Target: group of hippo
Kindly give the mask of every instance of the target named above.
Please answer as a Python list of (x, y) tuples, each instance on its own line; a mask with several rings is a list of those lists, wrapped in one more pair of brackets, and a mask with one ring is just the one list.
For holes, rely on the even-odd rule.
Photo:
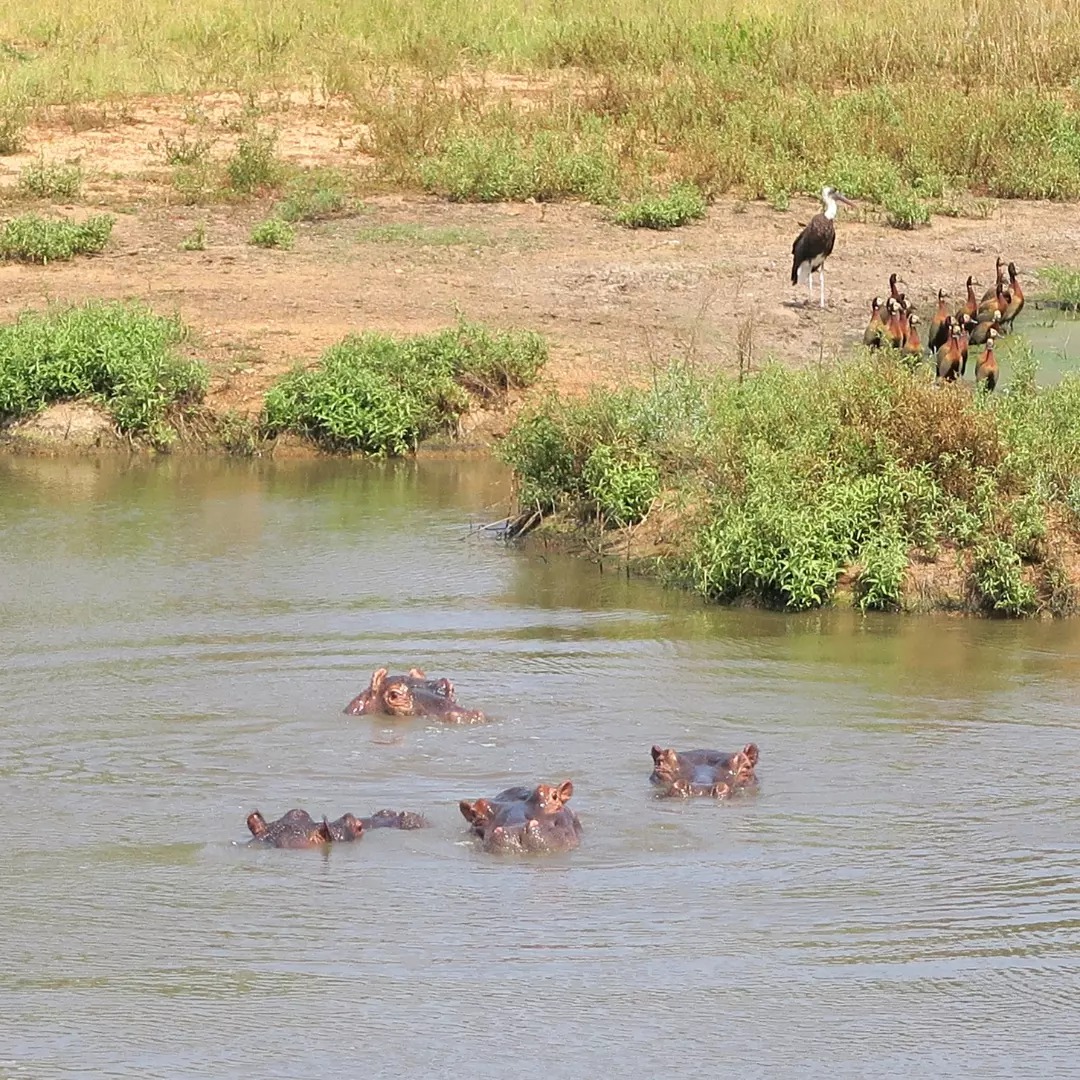
[[(567, 852), (579, 846), (582, 828), (577, 814), (567, 805), (575, 789), (568, 779), (561, 784), (511, 787), (491, 797), (459, 802), (459, 810), (486, 852)], [(757, 789), (758, 747), (753, 742), (734, 754), (705, 749), (681, 751), (653, 746), (650, 781), (660, 788), (660, 796), (729, 798)], [(485, 720), (483, 712), (464, 709), (457, 703), (454, 686), (447, 678), (431, 679), (417, 667), (402, 675), (390, 675), (384, 667), (373, 673), (369, 686), (343, 710), (350, 715), (426, 716), (450, 723), (473, 723)], [(269, 823), (257, 809), (246, 818), (253, 844), (284, 848), (308, 848), (335, 842), (353, 842), (373, 828), (418, 829), (430, 824), (421, 814), (383, 810), (363, 819), (348, 812), (335, 820), (315, 820), (304, 809), (293, 809)]]

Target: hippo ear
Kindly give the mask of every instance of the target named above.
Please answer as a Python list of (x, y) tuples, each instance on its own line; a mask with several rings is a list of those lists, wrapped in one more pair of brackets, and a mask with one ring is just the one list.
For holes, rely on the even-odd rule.
[(566, 802), (572, 797), (574, 789), (572, 781), (568, 780), (560, 785), (558, 789), (558, 795), (562, 803)]
[(324, 842), (330, 842), (334, 839), (328, 819), (324, 816), (322, 822), (318, 825), (314, 835)]
[(759, 759), (759, 750), (756, 744), (750, 743), (745, 746), (743, 750), (743, 754), (748, 761), (751, 767), (755, 767)]
[(664, 753), (663, 749), (657, 745), (654, 745), (651, 750), (651, 754), (655, 764), (658, 763), (662, 757)]
[(384, 668), (380, 668), (373, 673), (369, 687), (369, 692), (373, 694), (379, 693), (388, 673), (388, 669)]
[(465, 819), (471, 824), (476, 822), (478, 815), (473, 805), (467, 801), (463, 800), (459, 802), (459, 809)]
[(417, 679), (426, 679), (427, 677), (425, 671), (417, 667), (412, 667), (408, 672), (409, 677)]
[(256, 837), (264, 835), (267, 831), (267, 825), (265, 819), (261, 813), (256, 809), (249, 814), (246, 820), (249, 831)]

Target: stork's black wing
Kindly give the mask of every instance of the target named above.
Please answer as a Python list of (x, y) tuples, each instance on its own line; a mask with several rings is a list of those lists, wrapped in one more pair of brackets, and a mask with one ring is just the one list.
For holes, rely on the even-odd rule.
[(822, 213), (818, 213), (798, 235), (792, 246), (793, 261), (791, 279), (793, 285), (797, 284), (799, 267), (805, 263), (809, 263), (812, 269), (817, 269), (832, 252), (835, 242), (835, 223)]

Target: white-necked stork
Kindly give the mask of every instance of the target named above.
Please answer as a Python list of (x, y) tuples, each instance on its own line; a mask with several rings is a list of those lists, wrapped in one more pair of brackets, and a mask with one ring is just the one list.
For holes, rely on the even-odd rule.
[(799, 234), (792, 246), (793, 259), (791, 277), (792, 286), (804, 281), (808, 282), (810, 303), (813, 298), (812, 276), (815, 271), (819, 273), (820, 283), (820, 307), (825, 308), (824, 263), (833, 250), (835, 242), (835, 221), (838, 201), (850, 206), (856, 205), (840, 192), (829, 186), (824, 186), (821, 192), (823, 211), (815, 215)]

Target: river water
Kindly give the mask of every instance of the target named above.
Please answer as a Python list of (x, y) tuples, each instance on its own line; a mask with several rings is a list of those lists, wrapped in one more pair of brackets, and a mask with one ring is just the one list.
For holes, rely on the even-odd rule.
[[(1076, 1075), (1080, 1041), (1080, 625), (705, 609), (689, 597), (557, 556), (518, 552), (470, 533), (469, 524), (497, 518), (506, 478), (495, 465), (444, 461), (374, 467), (340, 462), (69, 462), (0, 459), (0, 810), (0, 1077), (274, 1078), (721, 1075), (807, 1077)], [(467, 839), (456, 803), (516, 784), (569, 778), (586, 833), (579, 851), (552, 858), (487, 856)], [(734, 804), (657, 802), (648, 786), (651, 744), (736, 749), (753, 738), (761, 746), (760, 795)], [(460, 700), (495, 717), (475, 728), (344, 716), (341, 710), (376, 668), (415, 665), (455, 680)], [(276, 816), (297, 804), (317, 815), (405, 808), (425, 812), (435, 824), (421, 833), (379, 832), (324, 852), (247, 849), (246, 812)]]

